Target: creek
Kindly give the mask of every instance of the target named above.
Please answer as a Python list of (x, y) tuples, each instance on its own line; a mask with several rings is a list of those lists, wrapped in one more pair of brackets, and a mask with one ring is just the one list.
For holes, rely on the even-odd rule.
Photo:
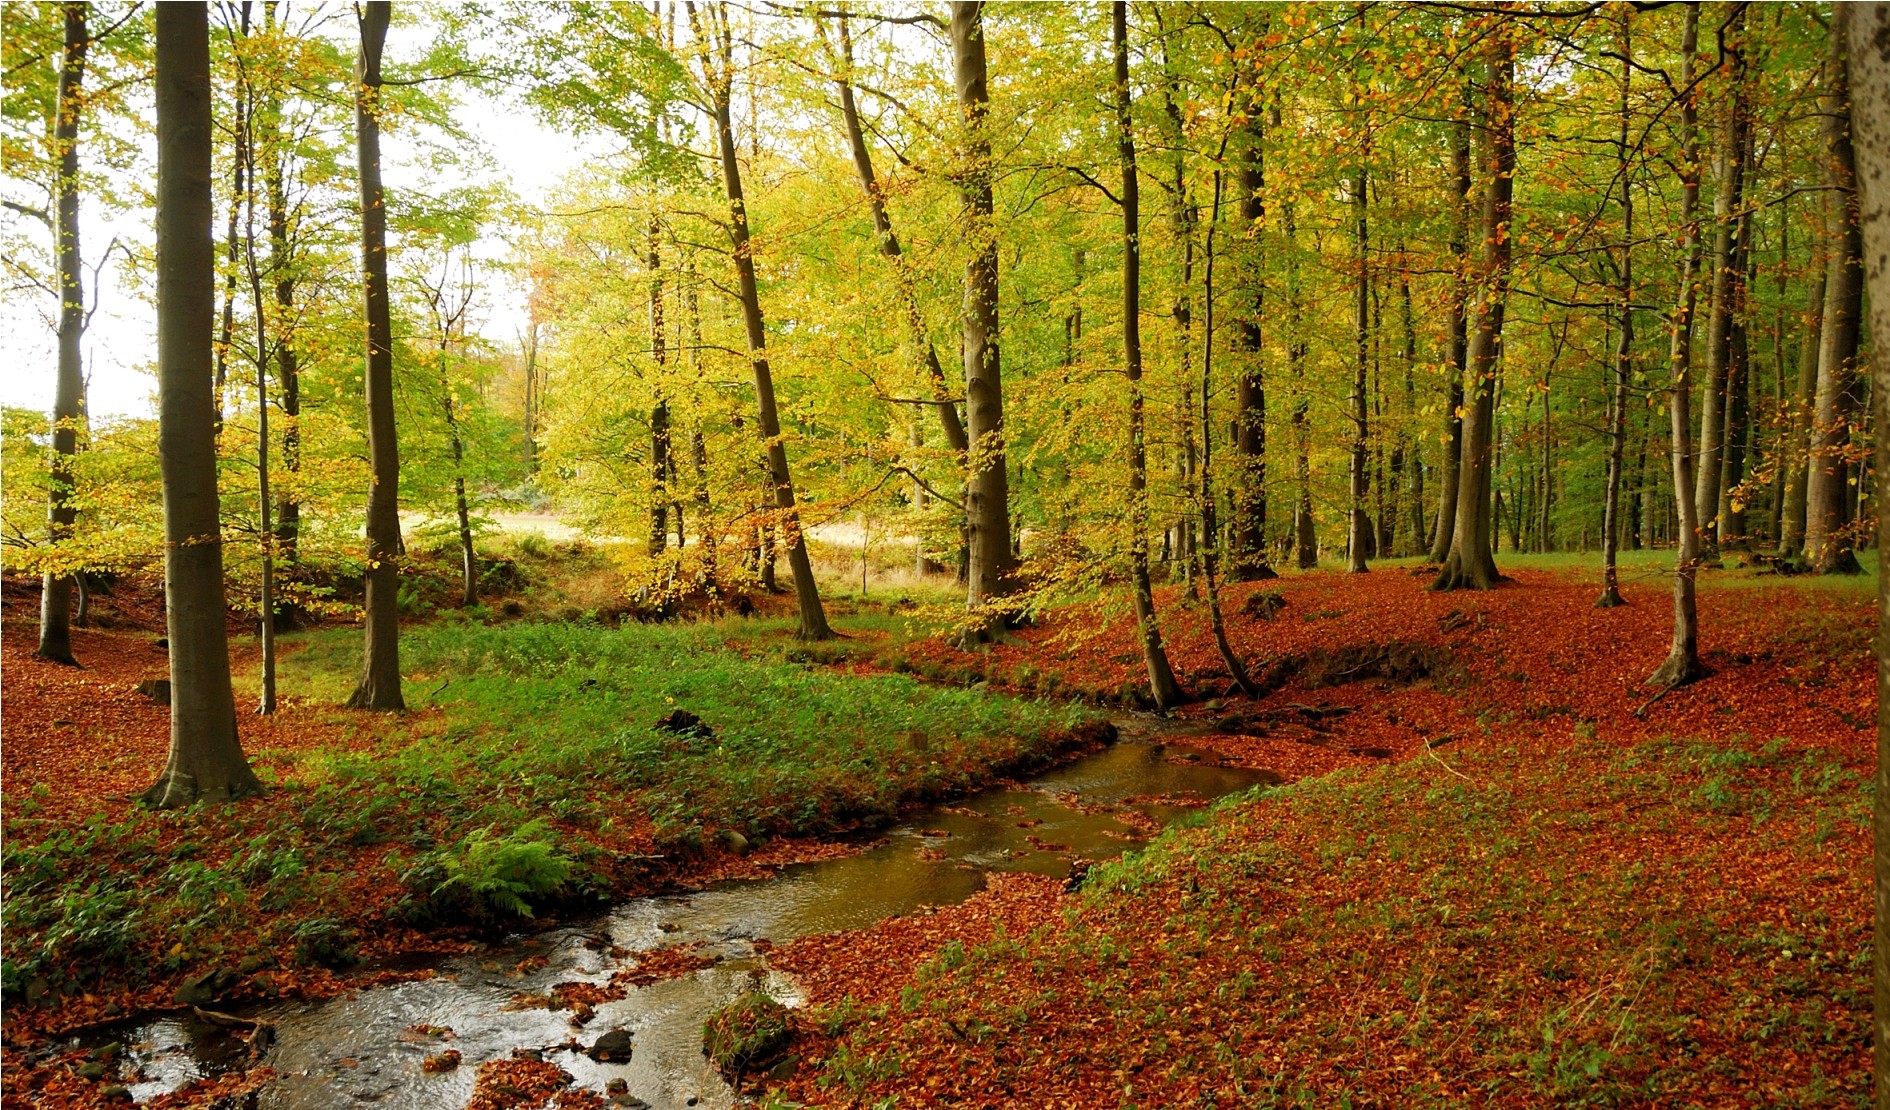
[[(993, 790), (912, 814), (863, 852), (820, 862), (788, 866), (767, 879), (726, 882), (697, 892), (635, 898), (589, 919), (514, 937), (478, 953), (437, 960), (437, 975), (314, 1002), (276, 1002), (237, 1008), (235, 1016), (273, 1026), (273, 1042), (258, 1061), (238, 1029), (184, 1013), (91, 1033), (76, 1044), (122, 1043), (129, 1090), (141, 1102), (200, 1078), (266, 1063), (278, 1076), (252, 1098), (257, 1110), (313, 1110), (364, 1104), (457, 1110), (468, 1103), (479, 1064), (530, 1049), (572, 1074), (575, 1085), (603, 1092), (612, 1079), (627, 1084), (626, 1106), (727, 1108), (736, 1096), (703, 1056), (701, 1026), (708, 1013), (747, 992), (762, 989), (790, 1006), (805, 1002), (794, 978), (769, 966), (763, 941), (782, 944), (807, 935), (861, 929), (891, 917), (966, 901), (997, 871), (1067, 876), (1074, 861), (1108, 860), (1145, 841), (1150, 831), (1220, 796), (1279, 780), (1267, 772), (1217, 766), (1214, 756), (1172, 741), (1183, 734), (1173, 722), (1135, 716), (1118, 718), (1119, 742), (1012, 788)], [(572, 981), (603, 983), (642, 952), (670, 945), (695, 945), (709, 967), (629, 990), (622, 1000), (600, 1003), (584, 1029), (573, 1031), (567, 1010), (517, 1007), (514, 1000)], [(630, 1032), (634, 1048), (628, 1062), (598, 1063), (576, 1049), (617, 1028)], [(422, 1060), (445, 1047), (462, 1053), (461, 1066), (436, 1075), (422, 1070)], [(448, 1042), (408, 1032), (417, 1025), (452, 1029)]]

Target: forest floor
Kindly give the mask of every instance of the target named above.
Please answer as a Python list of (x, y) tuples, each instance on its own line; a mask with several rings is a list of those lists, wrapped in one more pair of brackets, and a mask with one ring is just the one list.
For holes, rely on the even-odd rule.
[[(1220, 806), (1126, 861), (1094, 870), (1079, 894), (1027, 876), (1002, 880), (964, 906), (783, 947), (774, 962), (803, 976), (816, 1004), (798, 1013), (800, 1071), (772, 1096), (815, 1104), (1114, 1105), (1857, 1105), (1868, 1089), (1869, 805), (1875, 702), (1870, 595), (1848, 585), (1709, 575), (1700, 600), (1709, 679), (1656, 700), (1640, 683), (1665, 654), (1669, 608), (1659, 580), (1639, 582), (1626, 609), (1593, 610), (1593, 586), (1538, 568), (1487, 594), (1431, 595), (1409, 568), (1386, 565), (1363, 577), (1318, 572), (1224, 591), (1234, 649), (1273, 690), (1255, 702), (1231, 692), (1199, 606), (1167, 590), (1164, 623), (1178, 673), (1205, 700), (1183, 709), (1191, 743), (1291, 784)], [(10, 595), (5, 626), (6, 1105), (85, 1105), (101, 1091), (64, 1058), (20, 1066), (48, 1033), (175, 1004), (208, 971), (231, 999), (346, 990), (350, 959), (479, 944), (465, 921), (710, 880), (838, 850), (834, 835), (1091, 743), (1078, 700), (1133, 702), (1143, 674), (1131, 617), (1119, 604), (1072, 605), (978, 654), (945, 647), (907, 605), (834, 606), (844, 641), (801, 646), (781, 618), (613, 630), (594, 623), (433, 621), (404, 633), (411, 713), (393, 719), (331, 709), (351, 684), (358, 633), (338, 628), (297, 636), (284, 664), (285, 712), (242, 727), (270, 796), (225, 810), (148, 815), (127, 802), (162, 765), (168, 713), (135, 690), (162, 672), (161, 613), (128, 612), (77, 640), (83, 672), (33, 660), (26, 606)], [(699, 714), (707, 729), (651, 727), (677, 707)], [(240, 643), (239, 674), (253, 673), (253, 646)]]
[[(1661, 581), (1646, 581), (1620, 609), (1594, 610), (1595, 586), (1548, 570), (1513, 570), (1514, 580), (1487, 594), (1429, 594), (1423, 575), (1383, 566), (1367, 576), (1308, 575), (1227, 590), (1234, 650), (1277, 689), (1256, 703), (1232, 696), (1200, 611), (1171, 603), (1164, 630), (1185, 683), (1220, 696), (1181, 711), (1200, 726), (1189, 742), (1299, 781), (1225, 804), (1138, 854), (1092, 872), (1079, 895), (1031, 880), (1001, 884), (962, 907), (843, 938), (811, 938), (777, 953), (776, 964), (802, 973), (816, 1003), (800, 1015), (805, 1066), (774, 1097), (818, 1105), (1015, 1106), (1865, 1106), (1870, 1098), (1870, 774), (1875, 762), (1874, 612), (1867, 586), (1708, 575), (1699, 604), (1708, 679), (1655, 700), (1641, 683), (1665, 655), (1671, 611)], [(1143, 675), (1132, 618), (1079, 609), (1060, 611), (978, 657), (919, 641), (854, 648), (854, 664), (984, 679), (993, 685), (1124, 696)], [(1285, 603), (1264, 620), (1252, 599), (1272, 592)]]

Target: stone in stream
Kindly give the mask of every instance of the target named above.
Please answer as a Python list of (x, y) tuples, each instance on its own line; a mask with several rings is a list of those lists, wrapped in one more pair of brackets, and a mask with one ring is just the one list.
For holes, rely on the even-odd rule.
[(622, 1063), (629, 1062), (633, 1056), (632, 1034), (625, 1028), (616, 1028), (602, 1035), (585, 1053), (592, 1059), (601, 1063)]
[(731, 852), (738, 855), (744, 855), (750, 850), (750, 843), (747, 837), (735, 830), (726, 828), (719, 831), (717, 835), (718, 840)]

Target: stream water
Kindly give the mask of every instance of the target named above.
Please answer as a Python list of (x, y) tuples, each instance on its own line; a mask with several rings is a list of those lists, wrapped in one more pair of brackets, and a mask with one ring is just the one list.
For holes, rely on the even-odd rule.
[[(1278, 778), (1263, 772), (1218, 767), (1206, 753), (1164, 741), (1172, 727), (1150, 718), (1120, 720), (1122, 741), (1011, 790), (995, 790), (918, 814), (861, 854), (783, 869), (769, 879), (728, 882), (699, 892), (633, 899), (589, 921), (515, 938), (482, 953), (443, 960), (436, 977), (366, 990), (326, 1001), (279, 1003), (242, 1008), (237, 1016), (273, 1025), (275, 1042), (261, 1059), (279, 1075), (253, 1099), (259, 1110), (305, 1110), (363, 1104), (457, 1110), (467, 1104), (478, 1064), (532, 1048), (573, 1075), (575, 1084), (602, 1092), (613, 1078), (626, 1081), (629, 1105), (727, 1107), (735, 1096), (702, 1055), (700, 1028), (708, 1013), (750, 990), (763, 989), (791, 1006), (803, 1001), (793, 978), (771, 968), (755, 943), (860, 928), (925, 907), (960, 903), (982, 889), (991, 871), (1067, 875), (1072, 861), (1111, 858), (1144, 839), (1147, 821), (1117, 819), (1131, 810), (1164, 825), (1195, 804)], [(122, 1070), (135, 1099), (148, 1099), (203, 1076), (256, 1065), (248, 1045), (231, 1028), (188, 1016), (170, 1016), (85, 1039), (88, 1045), (115, 1038), (126, 1046)], [(598, 1063), (566, 1045), (574, 1039), (570, 1011), (508, 1007), (516, 997), (572, 980), (603, 983), (640, 950), (695, 943), (711, 967), (628, 991), (627, 998), (595, 1006), (595, 1017), (574, 1037), (586, 1046), (615, 1028), (631, 1032), (635, 1051), (627, 1063)], [(444, 1046), (462, 1053), (462, 1066), (438, 1075), (422, 1071), (421, 1061)], [(453, 1029), (450, 1046), (406, 1031), (422, 1024)]]

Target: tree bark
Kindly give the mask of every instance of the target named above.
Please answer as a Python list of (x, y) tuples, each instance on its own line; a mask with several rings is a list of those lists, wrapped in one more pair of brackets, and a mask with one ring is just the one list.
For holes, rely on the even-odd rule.
[[(1877, 1), (1847, 6), (1849, 61), (1856, 134), (1856, 182), (1860, 196), (1860, 230), (1869, 281), (1873, 362), (1871, 395), (1875, 409), (1877, 475), (1890, 475), (1890, 435), (1881, 434), (1890, 422), (1890, 3)], [(1875, 1105), (1880, 1110), (1890, 1110), (1890, 850), (1890, 717), (1890, 561), (1881, 561), (1882, 552), (1890, 551), (1890, 513), (1878, 512), (1877, 548), (1880, 554), (1877, 628), (1878, 754), (1873, 809), (1876, 848), (1874, 852), (1874, 956), (1873, 960)]]
[(1470, 126), (1466, 118), (1454, 120), (1450, 132), (1453, 185), (1453, 200), (1450, 248), (1455, 270), (1446, 322), (1449, 363), (1445, 417), (1446, 433), (1439, 486), (1439, 506), (1428, 562), (1442, 564), (1449, 555), (1455, 524), (1459, 495), (1463, 429), (1464, 382), (1467, 365), (1469, 280), (1468, 222), (1472, 183), (1471, 174)]
[(1740, 262), (1744, 183), (1751, 133), (1745, 95), (1744, 5), (1734, 4), (1722, 33), (1724, 52), (1720, 63), (1726, 67), (1734, 90), (1719, 144), (1719, 186), (1715, 198), (1715, 227), (1707, 343), (1707, 379), (1703, 388), (1699, 454), (1694, 492), (1695, 512), (1700, 522), (1703, 559), (1717, 560), (1720, 530), (1719, 508), (1734, 324), (1743, 306), (1744, 267)]
[(1492, 34), (1483, 124), (1487, 182), (1482, 214), (1482, 247), (1477, 299), (1477, 328), (1468, 351), (1466, 392), (1470, 397), (1470, 411), (1463, 430), (1456, 518), (1450, 551), (1431, 589), (1491, 589), (1499, 579), (1491, 548), (1491, 489), (1494, 442), (1495, 383), (1507, 295), (1512, 244), (1510, 224), (1515, 164), (1512, 88), (1515, 47), (1505, 27)]
[(1789, 469), (1780, 516), (1778, 555), (1783, 558), (1802, 554), (1804, 543), (1808, 478), (1808, 445), (1814, 421), (1826, 270), (1821, 264), (1811, 283), (1803, 316), (1796, 390), (1790, 402), (1790, 417), (1786, 432)]
[(1367, 556), (1374, 544), (1371, 521), (1365, 505), (1368, 483), (1367, 469), (1368, 421), (1366, 398), (1370, 328), (1369, 245), (1366, 153), (1362, 152), (1351, 185), (1354, 214), (1354, 279), (1356, 283), (1354, 303), (1354, 373), (1350, 398), (1350, 414), (1352, 425), (1349, 473), (1350, 508), (1347, 551), (1349, 572), (1360, 573), (1368, 571)]
[[(953, 0), (950, 26), (956, 91), (966, 130), (965, 171), (961, 183), (967, 214), (967, 236), (976, 248), (967, 270), (963, 317), (963, 357), (966, 375), (969, 455), (967, 510), (969, 558), (966, 602), (973, 612), (1015, 591), (1015, 561), (1009, 537), (1010, 517), (998, 321), (998, 262), (993, 190), (994, 169), (988, 126), (988, 91), (982, 3), (975, 0)], [(997, 622), (981, 616), (963, 638), (967, 644), (988, 640)]]
[(1116, 0), (1112, 7), (1117, 138), (1122, 178), (1120, 200), (1123, 219), (1123, 334), (1125, 370), (1130, 392), (1129, 444), (1130, 554), (1135, 610), (1152, 697), (1158, 710), (1170, 708), (1185, 700), (1165, 651), (1148, 568), (1148, 517), (1144, 402), (1141, 384), (1143, 368), (1139, 321), (1140, 269), (1139, 186), (1131, 111), (1128, 56), (1126, 0)]
[[(301, 526), (300, 473), (301, 469), (299, 357), (294, 343), (296, 281), (284, 175), (285, 152), (280, 127), (280, 102), (271, 97), (263, 121), (267, 145), (265, 188), (270, 237), (270, 266), (276, 312), (275, 345), (277, 408), (282, 418), (281, 464), (289, 479), (277, 489), (275, 543), (285, 579), (295, 581)], [(279, 606), (280, 626), (293, 629), (302, 615), (299, 606), (292, 601)], [(265, 24), (273, 30), (276, 4), (266, 3)]]
[(382, 53), (391, 13), (388, 0), (369, 0), (359, 8), (360, 47), (356, 68), (355, 109), (362, 230), (362, 264), (366, 328), (365, 387), (371, 476), (366, 515), (367, 552), (364, 653), (360, 679), (347, 707), (377, 710), (404, 710), (399, 662), (398, 585), (401, 540), (398, 501), (399, 462), (392, 379), (392, 334), (387, 280), (386, 223), (378, 124)]
[[(1627, 408), (1633, 356), (1633, 209), (1630, 155), (1630, 98), (1632, 74), (1631, 8), (1623, 8), (1620, 36), (1622, 71), (1618, 111), (1617, 174), (1621, 189), (1621, 244), (1617, 258), (1618, 281), (1616, 292), (1619, 330), (1614, 362), (1614, 386), (1609, 407), (1609, 444), (1602, 543), (1602, 591), (1595, 604), (1604, 609), (1625, 604), (1619, 591), (1616, 561), (1620, 519)], [(1546, 411), (1548, 397), (1542, 397)]]
[[(60, 305), (58, 329), (58, 353), (49, 472), (48, 541), (56, 548), (70, 538), (78, 514), (73, 491), (78, 428), (82, 418), (84, 384), (81, 344), (85, 323), (79, 231), (79, 127), (83, 109), (83, 81), (89, 42), (87, 2), (69, 2), (63, 5), (64, 37), (54, 123), (54, 142), (58, 158), (57, 205), (55, 232)], [(49, 572), (43, 575), (37, 655), (50, 661), (77, 666), (71, 647), (73, 575)]]
[(1841, 3), (1834, 8), (1827, 84), (1823, 99), (1828, 258), (1814, 421), (1808, 465), (1806, 551), (1813, 568), (1820, 574), (1859, 572), (1850, 531), (1849, 488), (1853, 476), (1845, 453), (1851, 439), (1863, 288), (1862, 248), (1855, 187), (1855, 156), (1851, 132), (1853, 99), (1850, 95), (1844, 45), (1853, 6)]
[(651, 447), (650, 525), (648, 551), (652, 558), (660, 556), (665, 548), (668, 534), (669, 478), (671, 467), (671, 442), (670, 419), (664, 378), (667, 355), (665, 340), (663, 306), (664, 284), (661, 271), (660, 224), (653, 215), (647, 229), (647, 264), (650, 285), (648, 293), (650, 350), (653, 369), (655, 399), (650, 413)]
[[(1267, 510), (1266, 415), (1263, 321), (1265, 309), (1265, 288), (1260, 261), (1249, 256), (1247, 279), (1251, 299), (1237, 326), (1236, 344), (1242, 355), (1236, 389), (1237, 432), (1235, 442), (1240, 473), (1231, 575), (1237, 580), (1252, 581), (1278, 577), (1269, 564), (1266, 537)], [(1246, 135), (1247, 151), (1241, 166), (1239, 215), (1252, 244), (1257, 244), (1266, 213), (1263, 116), (1256, 106), (1250, 112)]]
[[(758, 429), (766, 450), (767, 465), (780, 527), (783, 531), (794, 581), (799, 620), (796, 636), (809, 640), (829, 640), (835, 635), (827, 622), (801, 528), (787, 453), (780, 426), (770, 366), (766, 354), (766, 330), (758, 290), (737, 149), (733, 132), (730, 98), (734, 48), (724, 3), (712, 6), (707, 26), (713, 40), (703, 37), (703, 24), (693, 0), (687, 6), (692, 28), (710, 54), (704, 61), (718, 139), (725, 195), (730, 209), (729, 229), (757, 401)], [(763, 555), (767, 567), (772, 567), (772, 550)]]
[(157, 268), (159, 401), (159, 448), (165, 507), (165, 599), (172, 688), (170, 749), (166, 767), (141, 800), (160, 809), (199, 801), (225, 801), (263, 792), (241, 749), (230, 677), (216, 468), (212, 363), (215, 271), (211, 171), (213, 140), (207, 6), (180, 2), (157, 6), (155, 51), (158, 148), (157, 201)]
[[(1698, 622), (1695, 590), (1700, 548), (1700, 529), (1694, 498), (1691, 404), (1691, 356), (1693, 316), (1696, 308), (1701, 247), (1697, 215), (1700, 173), (1696, 109), (1692, 95), (1680, 94), (1681, 144), (1681, 261), (1677, 304), (1670, 326), (1670, 387), (1671, 447), (1674, 503), (1678, 515), (1676, 565), (1673, 589), (1674, 625), (1669, 655), (1648, 679), (1648, 683), (1670, 689), (1695, 681), (1706, 673), (1698, 654)], [(1698, 5), (1687, 6), (1682, 43), (1681, 90), (1693, 87), (1697, 43)]]

